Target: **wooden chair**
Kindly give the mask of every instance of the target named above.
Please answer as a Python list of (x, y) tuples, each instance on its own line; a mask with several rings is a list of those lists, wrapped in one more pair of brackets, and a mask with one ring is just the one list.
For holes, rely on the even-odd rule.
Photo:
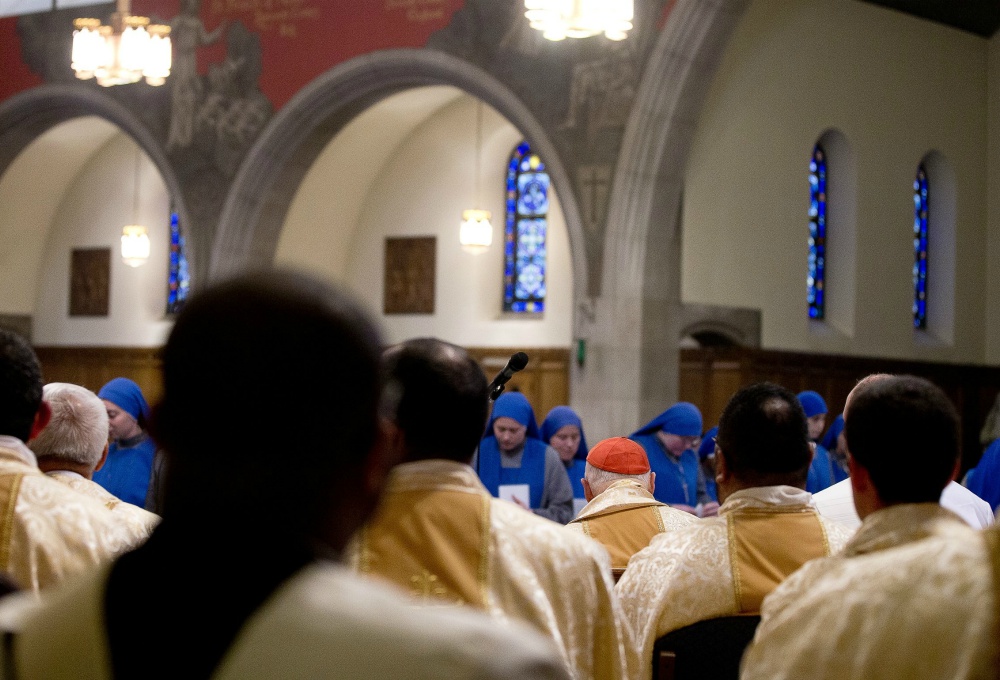
[(739, 676), (739, 666), (744, 651), (752, 639), (760, 619), (759, 615), (740, 615), (704, 620), (666, 634), (656, 641), (653, 654), (653, 680), (737, 680)]

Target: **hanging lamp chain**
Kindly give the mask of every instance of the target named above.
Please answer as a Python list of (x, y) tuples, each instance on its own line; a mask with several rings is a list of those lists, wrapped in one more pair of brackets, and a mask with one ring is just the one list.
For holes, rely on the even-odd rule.
[(479, 208), (480, 188), (481, 145), (482, 137), (482, 121), (483, 107), (482, 100), (477, 100), (476, 140), (476, 147), (475, 182), (475, 189), (474, 204)]
[(133, 212), (132, 217), (132, 224), (137, 225), (139, 224), (138, 216), (139, 192), (141, 173), (141, 150), (136, 146), (136, 159), (134, 181)]

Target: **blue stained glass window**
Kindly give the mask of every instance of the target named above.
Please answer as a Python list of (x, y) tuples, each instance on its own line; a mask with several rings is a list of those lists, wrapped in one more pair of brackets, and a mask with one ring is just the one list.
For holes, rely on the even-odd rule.
[(809, 168), (810, 196), (809, 219), (807, 286), (808, 313), (811, 319), (823, 320), (825, 316), (825, 295), (826, 289), (825, 278), (826, 252), (825, 248), (827, 192), (826, 155), (822, 146), (817, 144), (814, 148)]
[(168, 289), (167, 314), (175, 314), (181, 311), (189, 294), (190, 284), (188, 265), (185, 252), (185, 240), (180, 231), (179, 218), (177, 211), (172, 211), (170, 217), (170, 243)]
[(506, 189), (506, 206), (504, 260), (504, 311), (536, 313), (544, 311), (546, 288), (546, 242), (550, 179), (540, 158), (532, 152), (528, 142), (522, 142), (513, 151), (508, 166)]
[(922, 164), (918, 168), (914, 184), (914, 215), (913, 236), (914, 250), (913, 283), (914, 289), (913, 318), (914, 328), (925, 329), (927, 325), (927, 284), (928, 262), (928, 186), (926, 170)]

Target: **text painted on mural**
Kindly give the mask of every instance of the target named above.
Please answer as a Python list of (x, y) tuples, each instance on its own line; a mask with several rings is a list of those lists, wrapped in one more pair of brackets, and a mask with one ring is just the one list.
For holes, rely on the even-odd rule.
[(319, 0), (213, 0), (212, 9), (215, 14), (252, 14), (252, 22), (255, 29), (264, 32), (276, 31), (281, 37), (296, 37), (298, 25), (302, 22), (315, 20), (320, 17)]
[(386, 11), (404, 12), (407, 20), (413, 22), (422, 22), (439, 20), (445, 17), (445, 10), (449, 0), (385, 0), (385, 7)]

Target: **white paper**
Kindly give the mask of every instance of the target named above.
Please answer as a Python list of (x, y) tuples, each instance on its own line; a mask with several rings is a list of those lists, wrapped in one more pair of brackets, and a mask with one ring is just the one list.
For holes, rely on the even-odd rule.
[(499, 485), (498, 490), (498, 497), (503, 500), (514, 502), (515, 497), (523, 503), (525, 507), (530, 507), (530, 488), (528, 484), (511, 484), (507, 485)]

